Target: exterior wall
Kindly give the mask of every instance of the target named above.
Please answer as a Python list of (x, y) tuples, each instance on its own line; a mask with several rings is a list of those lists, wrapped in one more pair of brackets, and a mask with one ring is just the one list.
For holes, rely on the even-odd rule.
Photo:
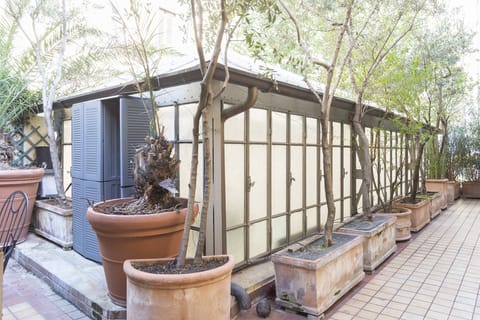
[[(260, 94), (254, 107), (222, 122), (221, 110), (243, 102), (248, 88), (232, 85), (224, 91), (221, 101), (214, 106), (210, 113), (214, 126), (212, 130), (214, 175), (206, 247), (206, 254), (228, 253), (234, 255), (237, 265), (247, 264), (270, 254), (292, 243), (322, 230), (327, 211), (323, 181), (318, 104), (266, 92)], [(160, 107), (158, 111), (167, 138), (175, 142), (175, 154), (182, 160), (178, 180), (178, 189), (181, 197), (187, 197), (190, 171), (192, 124), (199, 94), (199, 83), (193, 83), (158, 91), (157, 103)], [(361, 199), (356, 199), (362, 177), (357, 175), (360, 167), (353, 148), (353, 136), (348, 111), (333, 109), (331, 126), (334, 170), (334, 196), (336, 208), (336, 221), (341, 222), (360, 211)], [(380, 131), (378, 141), (374, 148), (375, 130), (367, 129), (373, 149), (377, 151), (375, 179), (381, 191), (388, 192), (393, 171), (408, 160), (404, 145), (405, 139), (398, 133), (388, 130)], [(65, 133), (63, 143), (65, 184), (69, 184), (71, 156), (71, 138), (68, 133), (71, 125), (71, 116), (67, 113), (64, 125)], [(202, 200), (203, 159), (199, 158), (196, 200)], [(189, 250), (193, 251), (198, 232), (192, 229)], [(407, 181), (403, 180), (395, 195), (405, 194)], [(371, 195), (373, 206), (378, 202), (377, 193), (372, 189)], [(377, 123), (373, 118), (368, 123)]]

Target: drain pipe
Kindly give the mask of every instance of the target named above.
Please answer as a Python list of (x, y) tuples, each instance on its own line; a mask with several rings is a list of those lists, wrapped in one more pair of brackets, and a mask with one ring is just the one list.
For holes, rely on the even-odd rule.
[(240, 310), (247, 310), (251, 308), (251, 301), (250, 297), (246, 291), (243, 287), (233, 282), (231, 282), (231, 295), (236, 298), (238, 304), (240, 308)]

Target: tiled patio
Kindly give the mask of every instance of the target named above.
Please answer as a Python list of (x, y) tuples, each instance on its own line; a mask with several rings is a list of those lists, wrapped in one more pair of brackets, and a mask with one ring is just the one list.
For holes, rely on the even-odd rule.
[[(380, 270), (369, 276), (326, 314), (326, 319), (336, 320), (351, 319), (437, 319), (480, 319), (480, 302), (478, 298), (480, 289), (480, 249), (477, 245), (480, 238), (480, 200), (459, 200), (423, 229), (406, 247), (387, 262)], [(11, 261), (4, 276), (4, 290), (3, 319), (86, 319), (87, 317), (66, 301), (56, 294), (41, 280), (21, 267), (15, 261)], [(304, 317), (273, 308), (273, 312), (268, 319), (276, 320), (285, 319), (305, 319)], [(258, 319), (253, 308), (248, 311), (243, 311), (237, 319)]]

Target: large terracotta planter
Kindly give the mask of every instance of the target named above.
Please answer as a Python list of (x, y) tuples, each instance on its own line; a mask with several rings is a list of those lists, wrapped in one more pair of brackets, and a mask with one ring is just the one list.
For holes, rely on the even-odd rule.
[(480, 182), (462, 182), (462, 194), (464, 198), (480, 198)]
[(373, 221), (369, 221), (362, 217), (353, 220), (347, 223), (337, 231), (339, 232), (362, 236), (364, 238), (363, 247), (363, 269), (370, 272), (374, 270), (392, 254), (396, 251), (395, 228), (396, 216), (373, 215)]
[(200, 272), (185, 274), (154, 274), (141, 271), (134, 267), (170, 262), (172, 259), (127, 260), (124, 264), (124, 270), (127, 276), (127, 319), (132, 320), (155, 319), (172, 319), (225, 320), (230, 319), (230, 308), (231, 298), (230, 294), (231, 282), (231, 275), (234, 265), (233, 256), (206, 256), (203, 261), (218, 259), (228, 259), (226, 263), (216, 268)]
[(446, 209), (448, 205), (447, 194), (447, 187), (448, 179), (426, 179), (425, 183), (427, 192), (437, 192), (441, 194), (441, 208), (442, 210)]
[[(126, 306), (126, 277), (123, 271), (123, 262), (128, 259), (168, 258), (176, 256), (179, 250), (187, 208), (176, 211), (172, 211), (155, 214), (137, 215), (118, 215), (106, 214), (95, 211), (93, 207), (89, 207), (87, 211), (87, 218), (97, 236), (110, 298), (114, 303), (122, 306)], [(115, 199), (104, 202), (111, 205), (121, 203), (132, 199)], [(198, 206), (195, 206), (195, 212), (198, 212)]]
[(73, 245), (72, 218), (72, 210), (71, 206), (66, 208), (61, 207), (57, 204), (50, 202), (53, 200), (37, 200), (35, 203), (33, 218), (34, 229), (35, 233), (55, 243), (64, 249), (67, 250), (71, 249)]
[[(334, 245), (326, 249), (319, 249), (323, 243), (323, 236), (318, 235), (310, 237), (298, 243), (292, 245), (272, 255), (271, 259), (274, 264), (276, 293), (276, 302), (283, 307), (314, 317), (321, 317), (325, 311), (363, 279), (365, 275), (363, 268), (363, 237), (338, 233), (334, 233)], [(316, 253), (309, 258), (308, 251), (311, 246), (318, 248), (311, 250)], [(307, 251), (308, 256), (304, 257), (302, 251)]]
[(395, 238), (396, 242), (409, 240), (411, 237), (410, 226), (411, 228), (411, 210), (407, 208), (397, 207), (398, 208), (393, 208), (388, 212), (382, 211), (384, 210), (377, 211), (377, 215), (383, 215), (392, 216), (392, 215), (396, 217), (395, 228)]
[[(6, 198), (13, 192), (19, 190), (23, 191), (27, 194), (28, 202), (27, 216), (25, 223), (22, 227), (22, 232), (20, 236), (19, 241), (25, 240), (31, 220), (35, 199), (37, 195), (38, 186), (41, 179), (44, 174), (44, 168), (33, 168), (31, 169), (0, 170), (0, 208), (2, 205)], [(1, 230), (4, 226), (0, 226)]]
[(430, 219), (434, 219), (436, 217), (441, 213), (444, 200), (441, 194), (437, 192), (436, 192), (428, 196), (429, 197), (431, 202), (430, 209)]
[(403, 200), (397, 200), (393, 202), (394, 207), (402, 207), (407, 208), (411, 210), (411, 226), (410, 228), (411, 232), (417, 232), (424, 228), (430, 221), (430, 208), (431, 202), (429, 198), (421, 200), (418, 198), (419, 202), (415, 203), (410, 203)]
[(458, 199), (460, 196), (460, 183), (456, 181), (448, 181), (447, 184), (447, 199), (448, 205), (452, 205), (456, 199)]

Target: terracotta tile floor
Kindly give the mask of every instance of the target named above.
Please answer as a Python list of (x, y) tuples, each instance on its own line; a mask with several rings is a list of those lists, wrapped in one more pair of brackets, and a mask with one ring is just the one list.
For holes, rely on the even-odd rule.
[[(386, 319), (433, 319), (437, 320), (448, 319), (456, 320), (469, 319), (480, 319), (480, 200), (459, 200), (451, 207), (445, 211), (416, 235), (414, 240), (399, 245), (401, 249), (377, 271), (367, 276), (365, 280), (326, 313), (325, 318), (333, 320), (356, 319)], [(56, 319), (88, 319), (84, 314), (52, 291), (43, 281), (21, 267), (15, 260), (11, 260), (4, 276), (3, 319)], [(275, 320), (306, 318), (274, 308), (268, 319)], [(254, 310), (255, 305), (251, 310), (242, 312), (237, 320), (258, 319)]]
[(74, 306), (51, 290), (51, 288), (40, 279), (20, 266), (14, 259), (10, 259), (6, 270), (4, 274), (3, 287), (3, 315), (0, 319), (7, 320), (53, 320), (90, 319)]

